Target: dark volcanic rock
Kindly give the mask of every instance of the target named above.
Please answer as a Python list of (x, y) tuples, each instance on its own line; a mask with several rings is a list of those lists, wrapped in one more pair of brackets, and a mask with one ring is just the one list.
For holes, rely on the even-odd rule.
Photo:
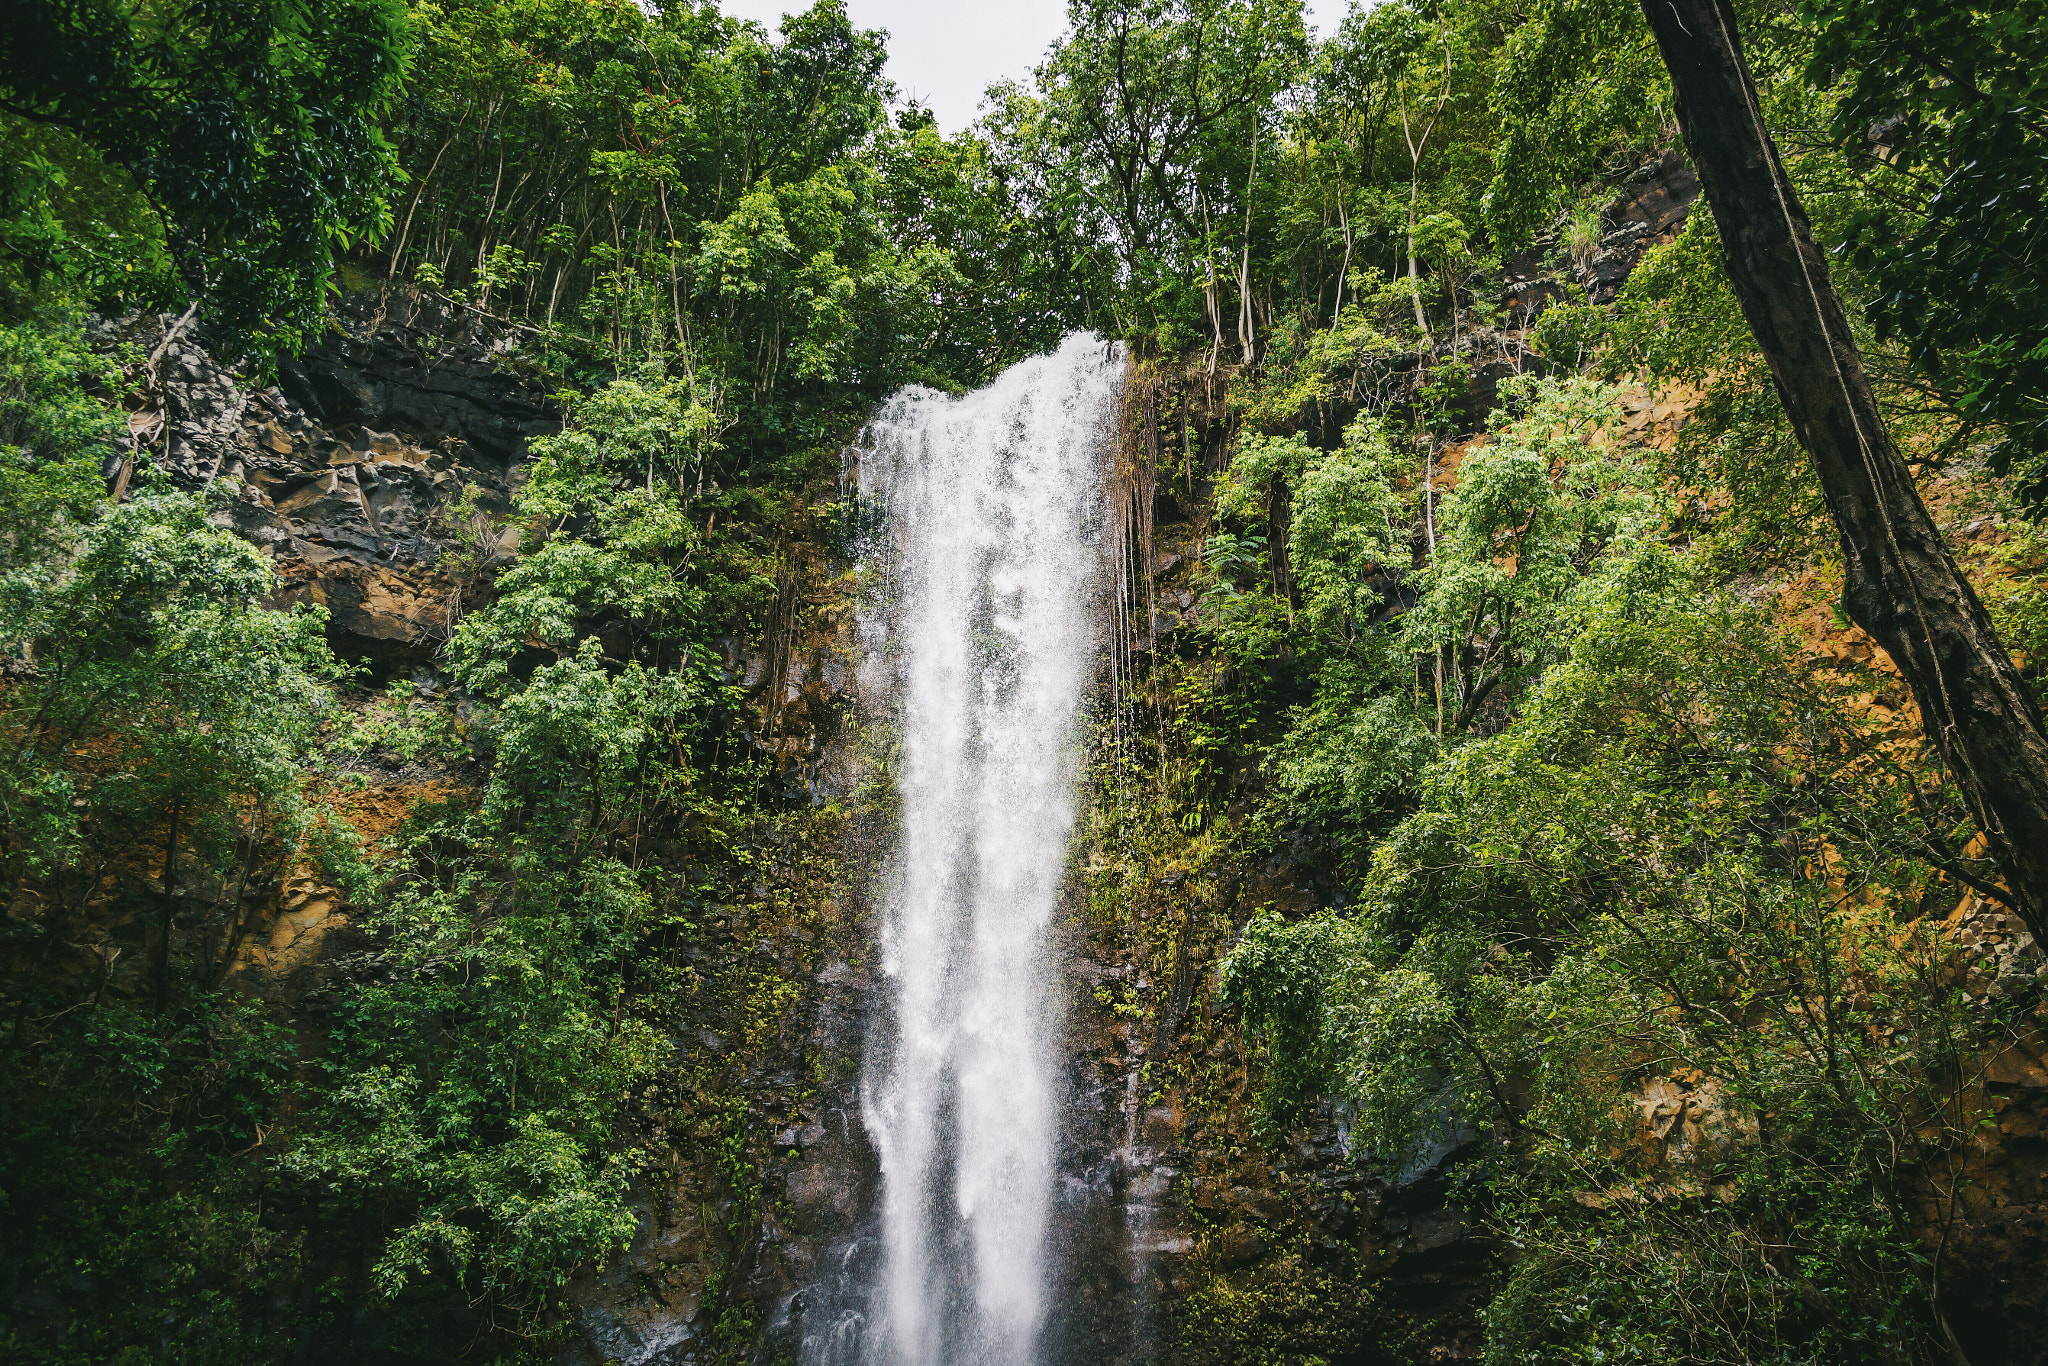
[(329, 335), (299, 358), (280, 361), (279, 389), (294, 405), (325, 427), (407, 432), (412, 442), (431, 449), (451, 449), (459, 441), (465, 463), (477, 469), (494, 463), (501, 472), (522, 457), (529, 437), (553, 430), (556, 414), (543, 393), (506, 366), (506, 344), (489, 340), (465, 318), (431, 301), (400, 294), (384, 300), (362, 295), (341, 316), (346, 330)]
[(1597, 247), (1585, 259), (1554, 265), (1565, 220), (1504, 263), (1504, 306), (1511, 327), (1529, 327), (1552, 304), (1570, 298), (1567, 282), (1583, 290), (1588, 303), (1612, 304), (1631, 272), (1652, 247), (1677, 239), (1701, 190), (1697, 178), (1677, 148), (1640, 167), (1601, 214), (1602, 230)]
[(1614, 203), (1602, 215), (1605, 230), (1596, 253), (1573, 273), (1575, 280), (1585, 287), (1591, 303), (1612, 303), (1629, 274), (1651, 247), (1676, 239), (1700, 193), (1699, 181), (1680, 153), (1675, 148), (1637, 171)]
[[(512, 348), (444, 301), (396, 289), (358, 293), (340, 306), (329, 332), (300, 356), (279, 359), (277, 384), (258, 387), (209, 353), (203, 334), (181, 333), (163, 350), (156, 413), (139, 413), (134, 427), (151, 432), (149, 457), (182, 488), (226, 480), (238, 488), (220, 517), (272, 557), (280, 578), (280, 605), (309, 600), (329, 608), (334, 645), (343, 655), (391, 664), (424, 660), (461, 617), (463, 595), (482, 569), (509, 558), (517, 533), (503, 525), (529, 438), (556, 430), (559, 415), (539, 384), (518, 373)], [(135, 319), (107, 330), (153, 349), (170, 319)]]

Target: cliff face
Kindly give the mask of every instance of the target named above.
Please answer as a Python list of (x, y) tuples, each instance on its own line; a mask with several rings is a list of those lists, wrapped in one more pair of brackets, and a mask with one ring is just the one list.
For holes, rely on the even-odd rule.
[[(1190, 831), (1148, 815), (1158, 729), (1174, 708), (1168, 664), (1197, 671), (1215, 668), (1196, 627), (1194, 566), (1210, 533), (1207, 483), (1225, 464), (1236, 419), (1197, 372), (1140, 379), (1127, 407), (1126, 449), (1152, 450), (1155, 426), (1185, 422), (1183, 470), (1159, 477), (1128, 465), (1116, 491), (1132, 540), (1120, 706), (1104, 705), (1087, 821), (1077, 841), (1068, 922), (1067, 1057), (1071, 1096), (1066, 1125), (1062, 1317), (1055, 1323), (1052, 1361), (1189, 1363), (1456, 1360), (1472, 1356), (1496, 1252), (1450, 1198), (1455, 1168), (1481, 1134), (1448, 1128), (1409, 1153), (1373, 1154), (1354, 1144), (1343, 1106), (1326, 1102), (1284, 1126), (1262, 1125), (1256, 1103), (1263, 1059), (1218, 997), (1217, 965), (1252, 915), (1271, 908), (1291, 916), (1343, 904), (1344, 890), (1305, 831), (1266, 855), (1250, 859), (1206, 829)], [(1265, 782), (1256, 753), (1229, 752), (1216, 804), (1235, 823), (1250, 814)]]
[[(300, 357), (281, 359), (275, 384), (253, 387), (208, 352), (203, 335), (174, 333), (129, 425), (147, 434), (152, 457), (182, 487), (224, 481), (237, 489), (222, 518), (271, 557), (281, 581), (280, 606), (304, 600), (327, 606), (336, 652), (384, 666), (430, 665), (484, 571), (508, 560), (518, 536), (502, 524), (529, 437), (555, 430), (559, 414), (538, 383), (514, 368), (515, 349), (447, 302), (403, 291), (357, 293), (340, 304), (327, 335)], [(158, 345), (169, 319), (145, 319), (121, 328), (147, 349)]]
[[(863, 1314), (878, 1255), (876, 1158), (862, 1123), (858, 1080), (874, 970), (868, 887), (889, 836), (887, 798), (860, 788), (862, 732), (846, 724), (853, 712), (852, 580), (820, 547), (797, 552), (767, 642), (731, 642), (724, 665), (759, 720), (745, 741), (777, 763), (788, 813), (760, 835), (760, 877), (743, 901), (696, 907), (698, 932), (678, 951), (692, 988), (664, 1011), (673, 1053), (660, 1078), (627, 1100), (632, 1142), (652, 1158), (633, 1193), (641, 1227), (628, 1253), (568, 1287), (579, 1325), (564, 1360), (627, 1364), (819, 1356)], [(1315, 900), (1314, 873), (1277, 859), (1259, 870), (1149, 868), (1106, 910), (1089, 867), (1101, 851), (1077, 853), (1064, 931), (1067, 1105), (1056, 1238), (1056, 1361), (1227, 1359), (1257, 1339), (1284, 1351), (1335, 1350), (1385, 1332), (1369, 1302), (1401, 1301), (1404, 1329), (1456, 1350), (1483, 1254), (1441, 1196), (1456, 1142), (1385, 1174), (1359, 1165), (1335, 1111), (1285, 1140), (1254, 1135), (1246, 1105), (1256, 1068), (1213, 1000), (1212, 962), (1252, 904)], [(279, 601), (324, 604), (337, 653), (370, 664), (372, 681), (410, 674), (432, 682), (440, 646), (517, 546), (506, 517), (531, 437), (555, 430), (559, 414), (512, 347), (450, 304), (401, 291), (346, 299), (328, 335), (260, 387), (220, 363), (197, 334), (172, 337), (134, 421), (175, 483), (232, 488), (216, 516), (269, 554), (280, 577)], [(350, 930), (347, 900), (302, 867), (279, 889), (255, 886), (239, 987), (282, 1002), (317, 1034), (331, 962), (373, 948)], [(460, 790), (470, 775), (417, 772), (369, 758), (348, 811), (376, 835), (421, 797)], [(1161, 538), (1190, 559), (1199, 528), (1168, 498)], [(1229, 1325), (1224, 1338), (1187, 1347), (1190, 1310)], [(170, 319), (130, 321), (128, 338), (155, 347)], [(662, 856), (687, 876), (690, 852), (679, 845)]]
[[(1460, 1360), (1477, 1355), (1477, 1321), (1503, 1257), (1452, 1198), (1458, 1162), (1492, 1136), (1449, 1128), (1411, 1153), (1369, 1154), (1353, 1145), (1343, 1108), (1327, 1104), (1288, 1129), (1261, 1129), (1253, 1105), (1261, 1061), (1217, 998), (1215, 963), (1253, 913), (1340, 906), (1343, 893), (1304, 838), (1252, 863), (1189, 831), (1144, 829), (1120, 819), (1120, 783), (1144, 781), (1139, 716), (1103, 713), (1107, 735), (1070, 871), (1063, 923), (1066, 1102), (1048, 1359), (1062, 1363)], [(862, 1122), (858, 1077), (875, 974), (871, 884), (889, 834), (889, 796), (863, 783), (870, 734), (856, 722), (850, 568), (821, 546), (797, 546), (765, 641), (730, 641), (724, 670), (759, 718), (740, 742), (773, 761), (784, 813), (751, 835), (758, 875), (743, 898), (689, 905), (694, 930), (669, 951), (679, 987), (654, 1007), (671, 1051), (657, 1079), (625, 1100), (632, 1144), (649, 1157), (632, 1195), (640, 1227), (626, 1255), (578, 1274), (566, 1296), (575, 1317), (561, 1359), (585, 1364), (846, 1359), (878, 1258), (876, 1158)], [(350, 298), (329, 336), (260, 389), (234, 378), (193, 337), (173, 342), (138, 421), (179, 483), (236, 482), (219, 515), (274, 558), (285, 601), (325, 603), (337, 648), (382, 676), (433, 669), (440, 645), (516, 544), (504, 521), (530, 437), (555, 429), (556, 410), (510, 348), (453, 307), (403, 293)], [(2048, 1087), (2037, 1050), (2018, 1046), (1987, 1062), (1977, 1092), (1990, 1115), (1954, 1204), (1924, 1212), (1931, 1247), (1956, 1268), (1958, 1333), (1983, 1360), (2048, 1360), (2035, 1263), (2048, 1234), (2042, 1118)], [(1186, 379), (1186, 480), (1145, 481), (1144, 627), (1128, 642), (1143, 709), (1146, 671), (1169, 654), (1198, 657), (1189, 566), (1208, 531), (1201, 480), (1223, 465), (1232, 419), (1204, 380)], [(308, 1000), (324, 957), (362, 944), (311, 927), (346, 928), (347, 904), (305, 873), (259, 914), (240, 984), (293, 1003)], [(1593, 297), (1609, 296), (1646, 247), (1675, 233), (1695, 190), (1675, 160), (1646, 168), (1612, 210), (1600, 250), (1574, 268)], [(1664, 1161), (1713, 1128), (1713, 1097), (1675, 1083), (1646, 1089), (1641, 1102), (1645, 1161)], [(2035, 960), (1979, 907), (1957, 921), (1988, 944), (1987, 984)], [(424, 780), (395, 763), (365, 772), (382, 821), (398, 816)], [(1234, 816), (1252, 809), (1260, 781), (1253, 754), (1232, 754), (1223, 802)], [(1509, 267), (1516, 299), (1556, 298), (1559, 280), (1535, 259)], [(1476, 366), (1475, 412), (1508, 362), (1505, 348)], [(692, 851), (677, 844), (659, 857), (687, 883)], [(470, 1329), (451, 1301), (450, 1332)]]
[[(799, 545), (790, 552), (764, 641), (726, 641), (724, 681), (746, 693), (754, 723), (734, 739), (770, 761), (776, 818), (741, 835), (756, 865), (754, 885), (729, 902), (680, 898), (693, 929), (671, 954), (686, 988), (649, 1009), (673, 1050), (656, 1082), (624, 1100), (627, 1141), (650, 1159), (632, 1194), (641, 1229), (628, 1253), (567, 1287), (576, 1318), (564, 1359), (629, 1362), (739, 1359), (761, 1342), (792, 1348), (803, 1307), (798, 1288), (823, 1281), (822, 1251), (872, 1204), (860, 1174), (872, 1168), (852, 1086), (861, 1044), (868, 935), (853, 906), (862, 826), (835, 803), (853, 786), (852, 751), (840, 735), (853, 687), (849, 585), (821, 548)], [(105, 329), (104, 339), (160, 353), (132, 407), (130, 427), (176, 486), (222, 490), (215, 516), (272, 559), (280, 608), (303, 601), (325, 606), (336, 654), (367, 665), (365, 707), (395, 678), (443, 694), (438, 656), (464, 611), (478, 604), (515, 553), (521, 529), (507, 520), (533, 437), (557, 431), (560, 412), (513, 342), (449, 302), (404, 290), (358, 293), (341, 302), (326, 336), (300, 356), (280, 359), (275, 383), (256, 385), (169, 317), (130, 319)], [(250, 880), (229, 922), (245, 926), (228, 980), (235, 989), (276, 1002), (317, 1055), (337, 972), (374, 970), (376, 945), (352, 927), (348, 898), (303, 862), (278, 882)], [(416, 803), (473, 792), (480, 774), (423, 766), (374, 748), (342, 762), (353, 790), (325, 795), (371, 841), (391, 832)], [(349, 1342), (309, 1342), (313, 1358), (358, 1360), (397, 1350), (392, 1323), (406, 1320), (454, 1349), (483, 1326), (474, 1309), (453, 1295), (437, 1309), (414, 1303), (397, 1321), (369, 1306)], [(694, 878), (693, 848), (671, 841), (652, 853), (681, 887)], [(181, 894), (211, 904), (224, 889), (184, 885)], [(125, 451), (114, 451), (105, 473), (119, 480)], [(317, 1258), (309, 1270), (355, 1275)]]
[[(1488, 1252), (1444, 1198), (1465, 1133), (1390, 1165), (1351, 1151), (1342, 1113), (1328, 1107), (1288, 1136), (1254, 1133), (1249, 1105), (1258, 1065), (1215, 1000), (1213, 962), (1254, 907), (1323, 905), (1335, 889), (1311, 867), (1278, 856), (1253, 869), (1117, 849), (1102, 816), (1116, 778), (1090, 788), (1089, 838), (1076, 850), (1062, 926), (1066, 1083), (1049, 1354), (1058, 1363), (1342, 1359), (1364, 1350), (1457, 1357), (1468, 1347)], [(875, 977), (871, 885), (891, 835), (888, 795), (862, 785), (866, 737), (854, 718), (853, 581), (822, 547), (796, 549), (764, 641), (728, 643), (725, 677), (747, 692), (756, 723), (743, 740), (776, 763), (787, 814), (756, 834), (758, 879), (741, 900), (690, 906), (696, 930), (673, 952), (688, 988), (658, 1008), (672, 1051), (658, 1078), (626, 1100), (629, 1142), (650, 1157), (632, 1192), (640, 1228), (624, 1256), (580, 1273), (566, 1293), (576, 1321), (561, 1359), (585, 1364), (843, 1359), (857, 1338), (879, 1258), (877, 1161), (862, 1120), (858, 1079)], [(408, 673), (432, 683), (439, 648), (517, 545), (505, 519), (531, 437), (555, 430), (558, 413), (509, 345), (450, 304), (402, 291), (346, 299), (328, 336), (259, 388), (222, 366), (197, 335), (174, 336), (132, 422), (179, 485), (233, 488), (217, 515), (273, 558), (280, 603), (324, 604), (337, 653), (369, 663), (376, 681)], [(253, 887), (238, 987), (281, 1002), (311, 1036), (325, 1028), (321, 989), (339, 960), (375, 949), (350, 929), (346, 898), (301, 867), (279, 888)], [(1191, 490), (1159, 495), (1155, 622), (1143, 650), (1173, 650), (1190, 618), (1182, 582), (1202, 534)], [(416, 799), (458, 791), (476, 775), (418, 772), (371, 756), (347, 811), (373, 836), (393, 826)], [(476, 1331), (475, 1314), (451, 1298), (439, 1326), (455, 1338)], [(392, 1348), (374, 1317), (342, 1354)], [(1221, 415), (1199, 437), (1206, 467), (1223, 459)], [(130, 338), (155, 347), (170, 319), (130, 322)], [(680, 844), (656, 856), (687, 881), (692, 853)]]

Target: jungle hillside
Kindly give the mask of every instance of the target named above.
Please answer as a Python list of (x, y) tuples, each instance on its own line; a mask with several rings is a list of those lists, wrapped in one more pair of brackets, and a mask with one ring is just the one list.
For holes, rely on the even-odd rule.
[(1074, 1337), (1046, 1360), (1248, 1366), (1407, 1362), (2023, 1364), (2048, 1349), (2048, 279), (2048, 5), (2024, 0), (1359, 0), (1312, 31), (1297, 0), (1071, 0), (1065, 33), (956, 132), (885, 79), (890, 38), (823, 0), (769, 28), (686, 0), (8, 0), (0, 59), (0, 1363), (810, 1363), (799, 1312), (861, 1216), (860, 1001), (881, 960), (867, 907), (895, 752), (860, 706), (860, 551), (875, 519), (846, 476), (869, 414), (905, 385), (962, 395), (1082, 330), (1123, 348), (1103, 521), (1112, 554), (1068, 882), (1070, 1075), (1111, 1097), (1069, 1145), (1154, 1231), (1078, 1234)]

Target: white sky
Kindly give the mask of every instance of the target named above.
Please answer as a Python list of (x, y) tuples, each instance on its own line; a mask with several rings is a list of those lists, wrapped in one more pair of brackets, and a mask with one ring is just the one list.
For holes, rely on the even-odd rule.
[[(1003, 78), (1025, 79), (1066, 25), (1067, 0), (846, 0), (850, 18), (858, 28), (888, 30), (890, 62), (886, 72), (903, 98), (915, 98), (933, 111), (942, 130), (957, 133), (975, 118), (986, 86)], [(784, 13), (807, 8), (809, 0), (720, 0), (723, 12), (760, 22), (774, 32)], [(1341, 17), (1347, 0), (1313, 0), (1305, 6), (1311, 28), (1316, 28), (1318, 11), (1326, 12), (1330, 23)]]

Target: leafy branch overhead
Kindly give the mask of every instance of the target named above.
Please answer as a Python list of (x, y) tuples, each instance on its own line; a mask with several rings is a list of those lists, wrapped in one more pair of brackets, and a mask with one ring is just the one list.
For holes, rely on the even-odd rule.
[[(220, 344), (232, 353), (298, 346), (318, 333), (332, 287), (334, 257), (379, 240), (392, 225), (388, 193), (399, 163), (385, 123), (402, 94), (412, 47), (411, 24), (399, 0), (255, 0), (151, 6), (135, 14), (103, 0), (30, 0), (14, 8), (0, 42), (0, 112), (74, 134), (118, 166), (155, 215), (185, 291), (206, 297)], [(55, 264), (47, 251), (28, 257), (31, 270)]]

